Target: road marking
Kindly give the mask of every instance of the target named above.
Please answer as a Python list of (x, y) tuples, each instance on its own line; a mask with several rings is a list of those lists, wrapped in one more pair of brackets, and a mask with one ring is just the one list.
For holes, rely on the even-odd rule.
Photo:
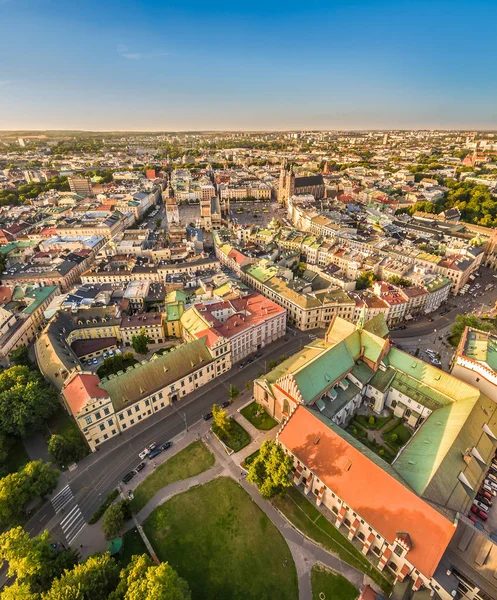
[(73, 493), (69, 485), (65, 486), (58, 494), (51, 499), (52, 505), (56, 514), (62, 510), (69, 502), (71, 502), (74, 497)]
[(60, 523), (61, 528), (64, 534), (69, 545), (70, 545), (79, 534), (86, 525), (86, 522), (80, 509), (78, 505), (75, 505), (69, 513)]

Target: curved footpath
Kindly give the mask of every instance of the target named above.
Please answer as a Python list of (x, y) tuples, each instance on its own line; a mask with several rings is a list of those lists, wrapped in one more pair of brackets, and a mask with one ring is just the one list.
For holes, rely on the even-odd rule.
[[(311, 577), (311, 569), (315, 563), (319, 562), (341, 574), (360, 590), (366, 582), (375, 589), (379, 588), (369, 577), (311, 541), (294, 528), (272, 504), (261, 497), (255, 486), (249, 484), (241, 474), (241, 469), (234, 461), (234, 456), (228, 457), (220, 450), (212, 434), (208, 433), (201, 438), (214, 455), (216, 459), (214, 467), (196, 476), (180, 481), (175, 482), (159, 490), (147, 504), (136, 516), (138, 522), (142, 524), (155, 508), (167, 501), (172, 497), (186, 491), (194, 486), (201, 485), (219, 476), (230, 477), (238, 482), (273, 523), (284, 537), (291, 551), (297, 571), (300, 600), (312, 600)], [(129, 522), (128, 529), (134, 528), (134, 522)]]

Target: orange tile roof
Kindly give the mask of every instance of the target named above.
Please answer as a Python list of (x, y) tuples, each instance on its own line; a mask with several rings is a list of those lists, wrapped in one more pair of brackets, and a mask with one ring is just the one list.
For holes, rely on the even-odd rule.
[(305, 407), (299, 406), (278, 436), (279, 441), (287, 448), (347, 504), (392, 544), (399, 531), (408, 532), (412, 541), (412, 549), (408, 552), (407, 559), (426, 576), (430, 577), (434, 572), (455, 531), (456, 526), (399, 481), (343, 438)]
[(100, 379), (97, 375), (89, 374), (77, 374), (65, 387), (63, 393), (74, 415), (75, 415), (93, 398), (107, 398), (109, 397), (106, 391), (99, 387)]

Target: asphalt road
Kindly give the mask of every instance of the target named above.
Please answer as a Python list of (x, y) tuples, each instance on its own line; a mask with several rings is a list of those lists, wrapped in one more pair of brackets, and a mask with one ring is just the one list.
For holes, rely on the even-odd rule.
[(236, 385), (241, 392), (247, 381), (252, 381), (267, 369), (267, 362), (284, 354), (291, 355), (300, 349), (309, 339), (309, 332), (290, 330), (287, 335), (264, 349), (262, 357), (242, 369), (236, 365), (227, 373), (185, 397), (185, 398), (153, 415), (117, 437), (100, 446), (100, 450), (80, 461), (74, 471), (62, 473), (58, 487), (53, 496), (68, 484), (74, 497), (64, 508), (63, 512), (55, 513), (51, 501), (46, 502), (26, 523), (25, 529), (34, 536), (45, 529), (52, 531), (56, 538), (64, 544), (68, 542), (59, 523), (66, 521), (76, 505), (87, 522), (109, 492), (116, 487), (126, 473), (136, 467), (141, 462), (137, 454), (153, 441), (160, 443), (167, 441), (180, 434), (185, 428), (185, 423), (190, 426), (199, 421), (205, 413), (209, 412), (212, 404), (226, 401), (230, 384)]

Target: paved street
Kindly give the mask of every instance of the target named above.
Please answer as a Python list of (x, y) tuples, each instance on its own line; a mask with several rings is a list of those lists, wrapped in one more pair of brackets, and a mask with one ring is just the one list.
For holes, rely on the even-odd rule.
[[(139, 464), (138, 452), (155, 440), (160, 443), (171, 439), (185, 431), (185, 420), (188, 427), (202, 419), (202, 415), (209, 411), (212, 404), (227, 400), (229, 385), (236, 385), (240, 391), (244, 390), (246, 381), (251, 382), (267, 368), (267, 362), (284, 354), (291, 355), (309, 340), (309, 333), (292, 330), (283, 338), (263, 350), (263, 356), (241, 370), (236, 364), (229, 372), (194, 392), (172, 406), (166, 408), (119, 436), (102, 445), (99, 451), (83, 459), (74, 471), (62, 473), (55, 495), (69, 485), (73, 497), (61, 512), (55, 513), (51, 502), (47, 502), (27, 522), (26, 529), (34, 535), (44, 529), (54, 530), (55, 534), (67, 541), (66, 533), (60, 525), (71, 511), (77, 506), (85, 519), (89, 519), (108, 493), (117, 486), (124, 474)], [(246, 396), (233, 403), (233, 410), (248, 400)]]

